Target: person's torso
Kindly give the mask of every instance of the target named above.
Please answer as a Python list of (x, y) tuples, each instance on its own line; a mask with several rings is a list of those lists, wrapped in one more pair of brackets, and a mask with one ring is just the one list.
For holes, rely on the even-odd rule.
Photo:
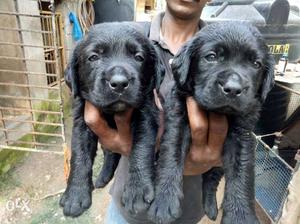
[[(182, 216), (172, 224), (196, 224), (201, 218), (204, 214), (202, 204), (202, 175), (198, 175), (196, 176), (184, 176), (183, 181), (183, 188), (184, 198), (182, 202)], [(153, 42), (158, 53), (161, 61), (165, 69), (165, 74), (159, 90), (160, 99), (162, 104), (164, 103), (164, 100), (171, 90), (174, 84), (173, 73), (172, 75), (171, 65), (170, 65), (174, 56), (168, 49), (165, 43), (164, 44), (159, 35), (160, 35), (160, 21), (163, 15), (157, 15), (154, 19), (151, 24), (149, 37)], [(123, 207), (121, 203), (121, 199), (125, 184), (128, 179), (129, 165), (128, 157), (122, 156), (119, 163), (117, 170), (115, 174), (114, 182), (110, 190), (111, 195), (119, 210), (123, 217), (131, 224), (154, 224), (148, 220), (146, 212), (138, 214), (135, 216), (133, 216), (126, 211)]]

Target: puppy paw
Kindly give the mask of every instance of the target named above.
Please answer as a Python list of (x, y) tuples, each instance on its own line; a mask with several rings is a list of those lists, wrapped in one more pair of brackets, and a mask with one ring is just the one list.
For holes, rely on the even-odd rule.
[(101, 172), (97, 178), (95, 184), (95, 188), (102, 188), (106, 186), (110, 181), (112, 179), (113, 175), (109, 175), (104, 173), (105, 172)]
[(136, 214), (143, 211), (147, 210), (153, 200), (154, 196), (154, 190), (153, 185), (151, 180), (147, 181), (138, 179), (131, 178), (125, 186), (125, 188), (122, 197), (122, 203), (125, 209), (132, 214)]
[(180, 203), (183, 197), (183, 195), (180, 189), (180, 188), (173, 187), (169, 187), (169, 188), (162, 191), (161, 190), (157, 190), (155, 198), (150, 207), (148, 213), (149, 217), (153, 222), (161, 224), (166, 224), (170, 223), (174, 221), (180, 217), (182, 213)]
[(210, 219), (215, 221), (217, 217), (218, 213), (217, 201), (216, 200), (216, 195), (204, 195), (203, 201), (204, 203), (204, 209), (205, 213), (208, 217)]
[(92, 189), (91, 189), (87, 187), (69, 186), (71, 187), (67, 187), (66, 191), (65, 191), (60, 200), (60, 206), (63, 207), (63, 212), (65, 216), (77, 217), (79, 216), (86, 210), (91, 206), (92, 200), (91, 195)]
[(242, 217), (241, 215), (235, 215), (228, 213), (230, 214), (226, 213), (228, 214), (224, 214), (221, 221), (221, 224), (242, 224), (240, 223), (247, 224), (260, 224), (259, 220), (258, 219), (255, 214), (246, 214), (246, 215)]

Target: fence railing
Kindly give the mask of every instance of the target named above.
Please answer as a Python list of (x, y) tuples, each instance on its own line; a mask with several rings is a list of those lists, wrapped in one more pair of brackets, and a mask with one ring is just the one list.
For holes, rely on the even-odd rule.
[(35, 152), (47, 152), (63, 154), (62, 148), (65, 143), (64, 122), (63, 106), (61, 84), (65, 62), (63, 38), (63, 27), (61, 15), (54, 12), (54, 1), (49, 1), (51, 11), (41, 11), (38, 0), (26, 1), (32, 7), (22, 7), (20, 1), (11, 1), (11, 11), (0, 11), (0, 20), (7, 22), (0, 22), (0, 34), (1, 32), (0, 42), (0, 150), (6, 149)]

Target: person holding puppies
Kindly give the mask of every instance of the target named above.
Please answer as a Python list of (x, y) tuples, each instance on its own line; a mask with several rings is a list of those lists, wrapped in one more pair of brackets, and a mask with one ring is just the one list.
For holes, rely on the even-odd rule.
[[(182, 202), (182, 216), (173, 223), (189, 224), (198, 223), (203, 216), (202, 199), (202, 179), (201, 175), (209, 170), (213, 167), (221, 165), (221, 157), (223, 145), (227, 134), (228, 126), (227, 120), (225, 116), (214, 113), (208, 113), (197, 106), (193, 98), (189, 97), (186, 100), (189, 122), (191, 130), (192, 142), (190, 149), (185, 161), (183, 185), (184, 198)], [(174, 56), (185, 43), (195, 35), (205, 24), (200, 19), (203, 8), (208, 1), (204, 0), (166, 0), (166, 8), (165, 12), (158, 15), (151, 21), (149, 36), (157, 48), (164, 66), (166, 74), (159, 90), (157, 90), (156, 103), (161, 110), (164, 103), (164, 99), (170, 90), (173, 84), (173, 76), (170, 65)], [(106, 224), (123, 224), (127, 223), (134, 224), (142, 224), (152, 223), (147, 217), (147, 212), (139, 214), (131, 214), (125, 210), (121, 204), (121, 196), (128, 173), (128, 159), (132, 144), (132, 139), (130, 127), (130, 123), (132, 111), (127, 111), (120, 115), (115, 115), (115, 121), (117, 126), (117, 130), (109, 128), (100, 111), (89, 102), (86, 102), (84, 115), (85, 121), (95, 134), (99, 137), (99, 141), (104, 148), (107, 148), (122, 155), (115, 176), (115, 180), (110, 192), (112, 196), (112, 200), (107, 213)], [(163, 119), (161, 119), (161, 129), (163, 129)]]

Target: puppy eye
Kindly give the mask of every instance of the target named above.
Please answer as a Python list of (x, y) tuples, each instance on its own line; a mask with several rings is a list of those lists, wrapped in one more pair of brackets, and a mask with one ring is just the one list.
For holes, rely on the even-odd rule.
[(95, 61), (99, 59), (99, 56), (95, 54), (93, 55), (92, 55), (87, 59), (90, 61)]
[(255, 67), (256, 68), (258, 69), (262, 67), (262, 66), (261, 62), (257, 61), (254, 61), (253, 64)]
[(144, 60), (144, 56), (140, 53), (136, 53), (135, 55), (135, 59), (140, 62), (143, 62)]
[(217, 54), (214, 52), (210, 52), (209, 54), (205, 56), (205, 59), (209, 62), (213, 62), (217, 60)]

